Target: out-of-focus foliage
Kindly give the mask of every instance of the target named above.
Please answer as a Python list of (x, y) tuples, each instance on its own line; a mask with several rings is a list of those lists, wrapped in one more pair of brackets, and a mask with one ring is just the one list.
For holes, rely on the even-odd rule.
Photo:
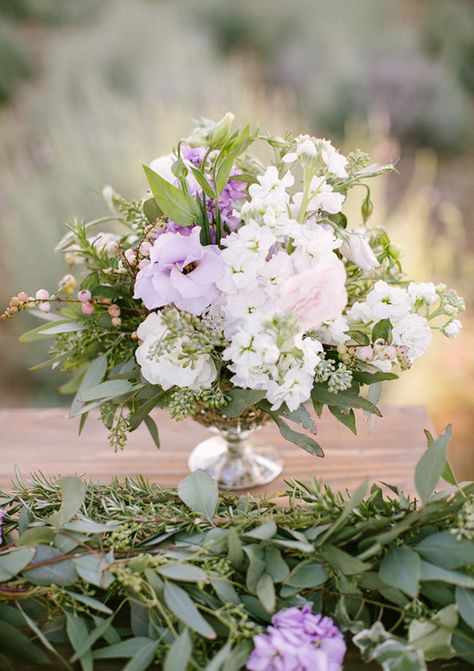
[(455, 0), (451, 2), (392, 2), (388, 0), (359, 0), (355, 2), (331, 2), (327, 0), (295, 0), (290, 3), (275, 3), (270, 0), (251, 3), (247, 0), (237, 0), (230, 5), (214, 0), (200, 1), (196, 12), (213, 39), (219, 53), (226, 56), (249, 53), (267, 84), (279, 86), (293, 91), (301, 111), (332, 133), (342, 134), (346, 123), (354, 115), (367, 117), (374, 109), (389, 115), (392, 133), (399, 139), (441, 150), (459, 150), (464, 147), (469, 130), (470, 110), (469, 95), (472, 91), (474, 66), (474, 13), (472, 3)]

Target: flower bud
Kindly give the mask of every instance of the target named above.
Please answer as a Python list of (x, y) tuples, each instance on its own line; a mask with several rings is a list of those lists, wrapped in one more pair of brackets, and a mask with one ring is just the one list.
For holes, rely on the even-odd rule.
[(121, 312), (120, 308), (117, 304), (113, 304), (108, 307), (108, 314), (113, 318), (119, 317)]
[(449, 338), (456, 338), (460, 333), (462, 329), (462, 323), (458, 320), (451, 320), (443, 329), (443, 334)]
[(21, 302), (17, 296), (15, 296), (11, 298), (10, 302), (10, 306), (13, 307), (17, 307), (20, 303)]
[(178, 159), (173, 163), (172, 168), (172, 172), (176, 177), (179, 180), (185, 179), (188, 173), (188, 169), (185, 164), (181, 159)]
[(364, 223), (369, 219), (373, 212), (373, 204), (368, 195), (363, 202), (361, 208), (361, 212)]
[(51, 309), (51, 304), (48, 302), (42, 302), (44, 303), (40, 303), (38, 307), (39, 311), (43, 312), (44, 313), (49, 313)]
[(66, 274), (61, 280), (59, 284), (59, 288), (65, 293), (71, 295), (77, 287), (77, 281), (75, 277), (71, 274)]
[(145, 242), (142, 242), (139, 248), (139, 251), (142, 256), (149, 256), (150, 252), (152, 248), (152, 244), (148, 241), (143, 241)]
[(133, 249), (126, 249), (124, 253), (125, 258), (130, 265), (133, 265), (136, 261), (136, 251)]
[(216, 123), (210, 135), (209, 142), (209, 146), (213, 148), (218, 148), (223, 145), (228, 138), (231, 132), (233, 122), (235, 117), (232, 113), (228, 112), (220, 121)]
[(38, 300), (48, 300), (50, 296), (48, 291), (44, 289), (40, 289), (36, 292), (35, 297)]
[(77, 295), (78, 300), (82, 303), (88, 303), (90, 300), (92, 296), (90, 291), (86, 290), (80, 290)]
[(19, 292), (17, 297), (21, 303), (28, 301), (29, 298), (26, 292)]
[(116, 327), (120, 327), (121, 323), (121, 321), (120, 317), (114, 317), (111, 321), (113, 327), (118, 328)]
[(90, 303), (82, 303), (81, 306), (82, 313), (87, 316), (91, 315), (94, 311), (95, 307), (94, 304)]

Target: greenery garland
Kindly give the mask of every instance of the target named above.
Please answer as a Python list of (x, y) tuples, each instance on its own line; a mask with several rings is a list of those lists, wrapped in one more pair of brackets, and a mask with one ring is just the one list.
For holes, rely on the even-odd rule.
[[(252, 638), (267, 626), (274, 611), (310, 602), (315, 612), (328, 614), (360, 650), (365, 661), (376, 661), (389, 671), (414, 671), (426, 668), (426, 661), (459, 657), (474, 664), (474, 483), (456, 484), (445, 460), (449, 429), (435, 441), (429, 436), (429, 447), (417, 466), (415, 477), (420, 503), (391, 486), (387, 496), (379, 486), (365, 482), (350, 495), (339, 493), (316, 481), (306, 484), (294, 481), (288, 484), (289, 502), (219, 495), (215, 483), (201, 470), (190, 475), (174, 490), (165, 490), (140, 478), (98, 486), (72, 476), (52, 481), (38, 474), (25, 484), (19, 475), (12, 493), (0, 493), (0, 505), (4, 510), (0, 559), (0, 660), (7, 669), (17, 669), (20, 657), (42, 665), (56, 657), (62, 668), (89, 671), (101, 668), (102, 660), (121, 660), (123, 671), (141, 671), (146, 669), (228, 671), (244, 668), (252, 647)], [(449, 489), (435, 494), (434, 489), (441, 475), (453, 484)]]

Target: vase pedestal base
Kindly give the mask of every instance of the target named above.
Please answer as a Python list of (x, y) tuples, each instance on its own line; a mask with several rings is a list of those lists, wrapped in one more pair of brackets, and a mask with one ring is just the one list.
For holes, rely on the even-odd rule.
[(281, 474), (284, 466), (278, 448), (270, 445), (260, 445), (247, 440), (232, 442), (218, 434), (198, 444), (192, 452), (188, 460), (188, 466), (191, 471), (201, 469), (207, 472), (217, 483), (220, 488), (231, 490), (243, 490), (268, 484)]

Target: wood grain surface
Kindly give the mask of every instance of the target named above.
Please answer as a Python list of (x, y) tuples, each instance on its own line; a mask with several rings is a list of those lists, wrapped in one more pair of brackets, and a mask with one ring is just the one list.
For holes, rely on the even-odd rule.
[[(210, 435), (209, 431), (191, 420), (172, 422), (163, 410), (154, 415), (160, 430), (161, 448), (156, 450), (144, 426), (132, 434), (125, 450), (115, 454), (108, 445), (105, 430), (95, 416), (90, 417), (81, 436), (77, 435), (78, 420), (66, 419), (66, 409), (50, 409), (22, 409), (0, 410), (0, 487), (8, 488), (14, 476), (15, 465), (26, 477), (30, 472), (41, 471), (46, 474), (85, 474), (95, 481), (106, 482), (115, 476), (142, 474), (164, 486), (175, 486), (187, 473), (187, 458), (193, 446)], [(281, 447), (285, 465), (282, 476), (264, 489), (274, 494), (284, 488), (284, 481), (291, 478), (307, 480), (316, 475), (338, 489), (355, 488), (365, 477), (398, 485), (412, 491), (414, 466), (425, 449), (424, 428), (431, 428), (431, 421), (422, 407), (387, 407), (382, 409), (384, 417), (377, 420), (371, 431), (362, 417), (358, 417), (359, 433), (355, 436), (328, 414), (318, 421), (318, 438), (327, 453), (324, 458), (315, 457), (284, 441), (272, 423), (261, 428), (256, 435), (258, 441), (269, 441)]]

